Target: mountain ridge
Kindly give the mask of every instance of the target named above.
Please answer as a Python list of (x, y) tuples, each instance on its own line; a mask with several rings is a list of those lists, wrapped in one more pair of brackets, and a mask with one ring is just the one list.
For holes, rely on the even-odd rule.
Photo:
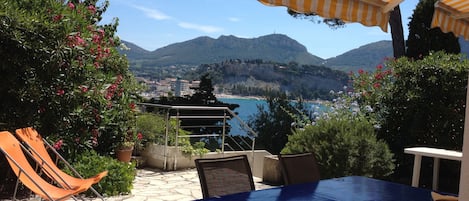
[[(126, 45), (132, 49), (129, 51), (123, 51), (133, 63), (135, 67), (142, 66), (196, 65), (207, 63), (215, 63), (224, 61), (230, 59), (241, 59), (245, 60), (254, 59), (260, 59), (286, 63), (293, 61), (302, 64), (319, 64), (325, 61), (321, 58), (310, 54), (303, 45), (285, 35), (279, 34), (272, 34), (250, 39), (231, 36), (221, 36), (215, 39), (205, 36), (198, 37), (187, 41), (171, 44), (153, 51), (147, 51), (130, 42), (123, 40)], [(135, 53), (132, 48), (136, 49)]]
[[(393, 57), (393, 52), (392, 41), (388, 40), (377, 41), (357, 47), (337, 56), (326, 59), (321, 58), (307, 51), (306, 47), (295, 40), (283, 34), (271, 34), (253, 38), (241, 38), (231, 35), (223, 35), (215, 39), (207, 36), (202, 36), (186, 41), (171, 44), (152, 51), (146, 50), (131, 42), (121, 40), (131, 50), (120, 50), (122, 53), (127, 55), (132, 70), (144, 69), (149, 70), (153, 68), (172, 66), (197, 66), (203, 64), (219, 63), (225, 61), (233, 59), (250, 60), (259, 60), (286, 63), (294, 62), (303, 65), (320, 65), (334, 69), (343, 71), (372, 70), (378, 65), (383, 63), (385, 59)], [(469, 51), (469, 42), (460, 39), (461, 48), (461, 52), (467, 54)]]

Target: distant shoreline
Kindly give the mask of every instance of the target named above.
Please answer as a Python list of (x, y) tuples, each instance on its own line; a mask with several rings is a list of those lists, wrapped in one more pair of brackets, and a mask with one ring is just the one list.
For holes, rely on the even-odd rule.
[(265, 100), (265, 98), (264, 97), (256, 96), (244, 96), (228, 94), (221, 93), (219, 94), (215, 94), (216, 98), (222, 98), (239, 99), (250, 99), (261, 100)]
[[(266, 98), (259, 96), (244, 96), (228, 94), (220, 93), (219, 94), (215, 94), (215, 97), (218, 98), (238, 99), (255, 100), (266, 100)], [(330, 101), (324, 100), (304, 100), (305, 102), (312, 103), (324, 104)]]

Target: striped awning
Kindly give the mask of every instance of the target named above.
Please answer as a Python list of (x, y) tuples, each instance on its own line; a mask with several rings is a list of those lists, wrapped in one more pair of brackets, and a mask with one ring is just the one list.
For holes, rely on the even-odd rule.
[(446, 33), (451, 32), (457, 37), (462, 36), (467, 40), (469, 40), (469, 0), (440, 0), (435, 3), (435, 9), (432, 22), (432, 27), (440, 27), (441, 30)]
[(337, 18), (347, 22), (358, 22), (366, 26), (378, 26), (385, 32), (387, 32), (387, 28), (391, 11), (403, 0), (257, 0), (265, 5), (274, 6), (285, 6), (299, 13), (315, 13), (324, 18)]

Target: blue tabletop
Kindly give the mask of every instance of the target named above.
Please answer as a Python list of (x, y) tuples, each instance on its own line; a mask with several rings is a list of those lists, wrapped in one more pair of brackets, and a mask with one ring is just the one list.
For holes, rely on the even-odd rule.
[(431, 190), (413, 187), (405, 185), (364, 177), (354, 176), (340, 178), (324, 180), (317, 182), (293, 185), (282, 187), (268, 189), (235, 194), (223, 196), (219, 198), (209, 198), (203, 200), (209, 200), (218, 201), (222, 200), (231, 201), (262, 201), (266, 200), (273, 201), (300, 201), (304, 200), (323, 201), (432, 201)]

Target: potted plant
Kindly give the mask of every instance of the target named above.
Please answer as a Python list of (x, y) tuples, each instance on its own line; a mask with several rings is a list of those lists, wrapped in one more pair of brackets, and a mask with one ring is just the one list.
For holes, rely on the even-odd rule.
[(116, 155), (118, 159), (119, 160), (123, 162), (130, 162), (133, 150), (136, 145), (136, 143), (138, 143), (142, 140), (143, 136), (139, 133), (140, 134), (135, 134), (130, 127), (127, 131), (127, 134), (123, 137), (122, 141), (118, 146), (116, 150)]

